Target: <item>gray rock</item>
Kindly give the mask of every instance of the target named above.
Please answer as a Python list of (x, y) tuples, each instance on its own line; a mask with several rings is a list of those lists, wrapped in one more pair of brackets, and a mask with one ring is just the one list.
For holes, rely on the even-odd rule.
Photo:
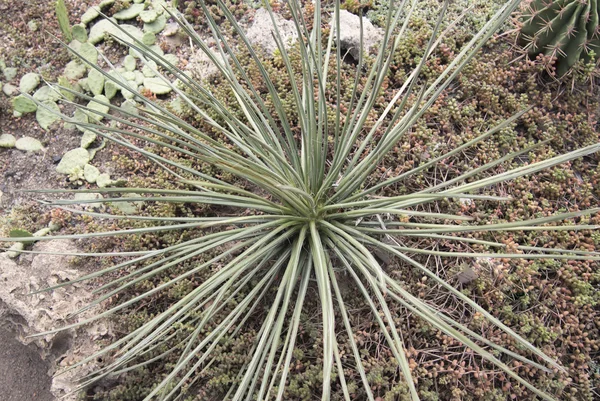
[[(194, 76), (198, 76), (202, 80), (209, 79), (221, 73), (219, 69), (207, 54), (202, 51), (198, 51), (196, 56), (192, 57), (188, 66), (188, 69), (192, 71)], [(217, 62), (223, 63), (223, 59), (220, 53), (216, 53), (211, 50), (212, 55), (216, 58)]]
[(113, 17), (118, 20), (127, 20), (135, 18), (144, 10), (145, 6), (144, 4), (134, 4), (129, 7), (130, 8), (123, 9), (114, 14)]
[(160, 78), (144, 78), (144, 87), (149, 90), (154, 94), (159, 95), (170, 93), (172, 90), (172, 88)]
[(13, 96), (17, 94), (18, 92), (18, 88), (14, 85), (7, 83), (8, 84), (4, 84), (2, 89), (3, 93), (7, 96)]
[(78, 60), (73, 60), (68, 63), (65, 67), (63, 74), (65, 78), (66, 78), (70, 81), (75, 81), (83, 77), (86, 71), (86, 67)]
[(91, 131), (87, 130), (83, 133), (81, 140), (81, 147), (86, 149), (96, 140), (97, 136), (97, 134)]
[(43, 147), (40, 141), (34, 138), (28, 137), (22, 137), (17, 140), (15, 144), (15, 147), (20, 150), (24, 151), (33, 152), (39, 151), (43, 149)]
[(100, 175), (100, 171), (94, 166), (90, 164), (86, 164), (84, 168), (84, 177), (87, 182), (91, 183), (95, 183)]
[(45, 101), (41, 103), (53, 111), (51, 111), (41, 106), (38, 107), (36, 113), (36, 119), (41, 127), (46, 130), (55, 122), (61, 120), (60, 114), (60, 109), (56, 103), (51, 101)]
[(1, 134), (0, 137), (0, 147), (5, 148), (12, 148), (15, 146), (16, 140), (14, 136), (10, 134)]
[(147, 11), (142, 11), (139, 15), (141, 20), (145, 23), (150, 23), (155, 21), (158, 17), (158, 13), (154, 10), (145, 10)]
[(16, 77), (17, 73), (17, 68), (11, 67), (5, 67), (3, 71), (5, 77), (7, 81), (11, 81)]
[(94, 6), (90, 8), (82, 15), (81, 20), (81, 22), (85, 25), (89, 24), (91, 22), (95, 19), (100, 16), (100, 7), (96, 6)]
[(88, 75), (87, 80), (87, 84), (91, 92), (95, 95), (101, 95), (104, 89), (105, 79), (104, 75), (99, 71), (95, 69), (91, 69)]
[[(353, 58), (358, 59), (360, 54), (360, 17), (345, 10), (340, 10), (340, 34), (339, 38), (341, 47), (349, 53)], [(382, 41), (383, 36), (383, 30), (374, 26), (366, 17), (363, 17), (363, 50), (367, 52)], [(335, 24), (333, 20), (330, 24), (335, 34)]]
[(161, 32), (165, 27), (166, 25), (166, 17), (163, 15), (161, 15), (156, 18), (156, 20), (150, 23), (145, 23), (143, 29), (144, 32), (148, 33), (157, 34)]
[(56, 171), (63, 174), (71, 174), (79, 169), (81, 169), (89, 162), (90, 158), (89, 154), (87, 150), (83, 148), (77, 148), (69, 151), (63, 156), (60, 162), (56, 168)]
[[(266, 54), (272, 56), (277, 48), (276, 42), (272, 35), (275, 31), (271, 17), (266, 9), (261, 8), (256, 11), (253, 24), (248, 30), (246, 36), (252, 45), (259, 46), (265, 50)], [(286, 20), (278, 14), (274, 14), (274, 19), (284, 44), (287, 45), (297, 40), (297, 31), (293, 22)]]
[(33, 94), (33, 98), (39, 102), (43, 102), (47, 101), (54, 102), (58, 101), (62, 97), (60, 92), (55, 91), (54, 89), (47, 85), (45, 85), (40, 88)]
[(38, 86), (40, 82), (40, 78), (39, 74), (35, 73), (27, 73), (22, 77), (20, 81), (19, 88), (22, 93), (31, 93)]
[(37, 109), (37, 105), (30, 99), (22, 95), (20, 95), (12, 99), (12, 103), (14, 111), (21, 113), (26, 113), (35, 112)]

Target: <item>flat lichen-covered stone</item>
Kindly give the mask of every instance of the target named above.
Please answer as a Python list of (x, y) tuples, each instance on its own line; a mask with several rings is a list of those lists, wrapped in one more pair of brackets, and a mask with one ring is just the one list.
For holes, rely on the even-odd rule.
[(16, 140), (14, 136), (10, 134), (3, 134), (1, 135), (0, 136), (0, 147), (3, 148), (12, 148), (15, 146)]
[(83, 77), (86, 71), (86, 67), (81, 62), (77, 60), (73, 60), (68, 63), (65, 67), (63, 74), (64, 77), (71, 81), (75, 81)]
[[(110, 111), (110, 106), (102, 104), (98, 102), (106, 103), (110, 103), (108, 99), (103, 95), (96, 95), (93, 100), (90, 101), (87, 105), (88, 108), (95, 111), (106, 114)], [(94, 113), (90, 111), (89, 116), (99, 121), (105, 118), (99, 114)]]
[(89, 154), (87, 150), (83, 148), (77, 148), (69, 151), (63, 156), (60, 162), (56, 168), (56, 171), (63, 174), (70, 174), (75, 171), (84, 167), (89, 161)]
[[(60, 109), (56, 103), (52, 101), (44, 101), (41, 106), (39, 106), (36, 112), (36, 119), (39, 124), (42, 128), (46, 130), (55, 122), (61, 120), (60, 114)], [(49, 110), (42, 106), (47, 106), (50, 110)]]
[(23, 137), (18, 139), (15, 143), (15, 147), (20, 150), (31, 152), (35, 152), (43, 149), (42, 143), (38, 140), (34, 138), (28, 137)]
[(101, 95), (104, 89), (105, 79), (104, 75), (96, 69), (92, 69), (89, 73), (87, 79), (87, 84), (91, 92), (95, 95)]
[(47, 85), (44, 85), (36, 91), (33, 95), (34, 99), (40, 102), (49, 101), (53, 102), (58, 101), (62, 97), (60, 92), (57, 91)]
[(94, 6), (90, 8), (82, 15), (81, 20), (81, 22), (86, 25), (91, 22), (95, 19), (100, 16), (100, 7), (96, 6)]
[(166, 24), (166, 18), (164, 15), (160, 15), (156, 20), (150, 23), (145, 23), (143, 29), (144, 32), (149, 33), (155, 34), (159, 33), (165, 28)]
[(98, 60), (98, 52), (96, 48), (91, 44), (87, 42), (81, 45), (79, 52), (82, 58), (89, 62), (91, 64), (97, 64)]
[(22, 95), (20, 95), (12, 99), (12, 103), (14, 111), (21, 113), (28, 113), (37, 111), (37, 106), (34, 101)]
[(20, 81), (19, 88), (22, 93), (31, 93), (40, 83), (40, 78), (39, 74), (35, 73), (28, 73), (22, 76)]
[(154, 94), (159, 95), (170, 93), (172, 90), (172, 88), (160, 78), (144, 78), (144, 87), (149, 90)]
[(97, 134), (91, 131), (87, 130), (83, 133), (81, 140), (81, 147), (86, 149), (96, 140), (97, 136)]
[(145, 6), (144, 4), (132, 4), (129, 8), (123, 9), (114, 14), (113, 17), (118, 20), (127, 20), (135, 18), (144, 10)]

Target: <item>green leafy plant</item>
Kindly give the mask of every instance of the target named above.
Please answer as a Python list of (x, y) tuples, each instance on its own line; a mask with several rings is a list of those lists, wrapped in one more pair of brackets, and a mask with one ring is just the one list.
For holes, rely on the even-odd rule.
[(596, 62), (600, 53), (600, 29), (599, 25), (600, 11), (600, 3), (596, 0), (533, 0), (528, 4), (520, 34), (521, 40), (531, 57), (540, 54), (549, 55), (556, 59), (556, 71), (559, 76), (564, 75), (579, 61), (587, 62), (591, 61)]
[[(506, 244), (474, 238), (469, 234), (483, 232), (598, 229), (596, 225), (557, 222), (594, 214), (598, 209), (568, 212), (497, 224), (469, 215), (445, 213), (425, 207), (446, 200), (500, 202), (508, 199), (491, 193), (494, 185), (547, 169), (600, 150), (598, 143), (544, 160), (484, 176), (497, 166), (536, 149), (541, 143), (511, 154), (421, 191), (387, 197), (381, 193), (397, 183), (408, 183), (415, 175), (502, 132), (526, 114), (526, 109), (462, 144), (384, 181), (372, 183), (371, 177), (400, 138), (404, 137), (519, 4), (518, 0), (507, 2), (436, 78), (424, 85), (419, 79), (427, 59), (436, 48), (447, 1), (420, 60), (383, 111), (375, 107), (400, 40), (418, 3), (413, 0), (390, 5), (381, 46), (373, 61), (359, 57), (351, 96), (342, 97), (342, 50), (333, 28), (323, 37), (322, 4), (317, 0), (310, 17), (296, 0), (286, 4), (301, 40), (299, 65), (295, 65), (277, 29), (274, 33), (280, 60), (291, 83), (295, 120), (288, 115), (273, 80), (231, 12), (220, 0), (218, 6), (263, 79), (261, 90), (248, 76), (232, 41), (223, 33), (204, 3), (200, 2), (218, 49), (213, 52), (182, 17), (170, 15), (217, 67), (237, 106), (236, 112), (219, 101), (209, 89), (123, 30), (141, 59), (202, 121), (200, 127), (179, 117), (158, 101), (145, 97), (134, 88), (122, 87), (144, 105), (136, 110), (127, 109), (75, 92), (67, 87), (55, 87), (93, 103), (78, 108), (97, 117), (86, 123), (61, 115), (67, 121), (156, 161), (176, 177), (183, 189), (129, 188), (105, 188), (69, 192), (102, 192), (110, 198), (86, 201), (64, 200), (50, 203), (91, 217), (148, 222), (148, 226), (115, 231), (39, 237), (34, 240), (94, 238), (192, 229), (198, 235), (162, 249), (135, 252), (134, 258), (75, 280), (84, 281), (110, 274), (111, 279), (98, 290), (99, 297), (77, 313), (91, 309), (138, 284), (202, 256), (205, 260), (84, 321), (55, 330), (63, 330), (112, 315), (200, 274), (208, 276), (179, 300), (112, 344), (74, 366), (112, 355), (103, 368), (82, 382), (82, 388), (102, 378), (156, 362), (175, 349), (150, 357), (154, 351), (181, 335), (183, 350), (171, 371), (144, 399), (179, 399), (213, 361), (215, 349), (226, 336), (236, 335), (250, 320), (261, 319), (249, 356), (235, 377), (224, 399), (284, 399), (303, 308), (310, 290), (318, 293), (322, 326), (322, 401), (331, 399), (332, 380), (338, 383), (346, 400), (351, 399), (336, 336), (342, 330), (350, 340), (354, 362), (368, 400), (376, 399), (367, 376), (360, 345), (356, 342), (344, 297), (347, 286), (364, 297), (392, 354), (412, 400), (420, 399), (397, 317), (390, 312), (389, 302), (397, 303), (435, 329), (461, 342), (537, 396), (550, 401), (554, 398), (515, 373), (504, 361), (507, 356), (543, 371), (562, 370), (559, 364), (430, 269), (421, 257), (600, 260), (598, 252)], [(394, 257), (407, 269), (415, 269), (512, 338), (526, 356), (506, 349), (452, 319), (441, 309), (407, 291), (378, 260), (380, 253)], [(86, 212), (69, 208), (71, 204), (98, 202), (108, 203), (145, 201), (225, 207), (217, 216), (157, 217)], [(499, 252), (458, 252), (406, 246), (404, 241), (422, 238), (481, 245)], [(154, 152), (146, 144), (186, 156), (188, 163)], [(339, 26), (339, 1), (331, 11), (334, 28)], [(268, 302), (267, 315), (255, 316), (257, 304)], [(120, 81), (94, 64), (88, 64), (118, 85)], [(222, 176), (204, 173), (202, 165), (209, 165)], [(374, 111), (378, 118), (366, 125)], [(111, 110), (104, 113), (94, 102)], [(2, 238), (8, 242), (24, 238)]]
[(56, 0), (55, 11), (59, 25), (59, 27), (63, 35), (64, 39), (69, 43), (72, 39), (71, 27), (68, 12), (64, 0)]

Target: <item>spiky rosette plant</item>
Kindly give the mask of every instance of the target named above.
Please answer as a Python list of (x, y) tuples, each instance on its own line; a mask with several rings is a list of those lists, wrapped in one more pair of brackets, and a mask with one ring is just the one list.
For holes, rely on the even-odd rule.
[(600, 3), (596, 0), (533, 0), (527, 6), (527, 10), (523, 16), (524, 22), (519, 36), (530, 56), (534, 57), (542, 53), (556, 59), (556, 69), (557, 75), (562, 76), (581, 60), (585, 62), (596, 61), (600, 55), (600, 28), (599, 24), (600, 12)]
[[(182, 351), (169, 374), (159, 381), (145, 399), (178, 399), (213, 362), (215, 348), (227, 336), (236, 335), (249, 320), (258, 320), (260, 327), (243, 368), (239, 371), (224, 399), (284, 399), (303, 309), (310, 289), (318, 293), (322, 323), (322, 400), (329, 400), (334, 376), (346, 400), (351, 399), (344, 372), (352, 358), (368, 400), (375, 401), (344, 299), (348, 286), (366, 300), (413, 400), (420, 399), (400, 330), (388, 304), (396, 303), (434, 328), (454, 338), (538, 396), (549, 401), (554, 398), (515, 373), (504, 361), (511, 357), (543, 371), (562, 370), (558, 363), (439, 276), (420, 259), (426, 257), (562, 259), (600, 260), (599, 252), (508, 245), (470, 237), (470, 233), (513, 231), (597, 229), (593, 226), (558, 222), (595, 213), (598, 209), (563, 213), (506, 223), (487, 223), (469, 216), (443, 213), (424, 207), (446, 199), (500, 201), (507, 199), (489, 193), (496, 185), (599, 151), (598, 143), (549, 159), (519, 166), (498, 174), (487, 174), (496, 166), (538, 146), (516, 152), (418, 192), (396, 196), (382, 196), (381, 191), (394, 184), (407, 183), (417, 174), (490, 138), (520, 118), (526, 109), (465, 143), (396, 176), (373, 184), (369, 179), (391, 149), (422, 116), (519, 4), (519, 0), (508, 1), (430, 85), (419, 82), (420, 72), (439, 41), (442, 12), (419, 63), (383, 110), (374, 108), (396, 50), (418, 3), (414, 0), (390, 4), (381, 45), (369, 68), (360, 56), (350, 98), (342, 98), (342, 50), (335, 33), (339, 26), (339, 1), (331, 12), (333, 29), (323, 37), (323, 11), (320, 0), (314, 2), (313, 28), (309, 28), (299, 1), (286, 2), (300, 40), (300, 66), (295, 65), (276, 27), (273, 33), (290, 83), (297, 122), (288, 117), (273, 80), (232, 14), (220, 0), (219, 7), (262, 78), (263, 93), (252, 83), (235, 47), (212, 18), (205, 4), (200, 2), (218, 48), (213, 52), (181, 16), (172, 15), (191, 39), (217, 66), (239, 109), (235, 113), (202, 84), (131, 36), (130, 48), (139, 53), (141, 60), (203, 120), (202, 130), (130, 87), (122, 87), (144, 105), (134, 112), (78, 93), (72, 93), (110, 109), (106, 114), (98, 107), (76, 106), (93, 117), (88, 124), (62, 115), (66, 120), (158, 162), (179, 180), (183, 189), (108, 188), (77, 192), (101, 192), (108, 195), (102, 202), (170, 202), (226, 206), (228, 215), (183, 217), (122, 216), (73, 210), (68, 205), (87, 201), (62, 200), (52, 203), (71, 211), (105, 219), (124, 218), (151, 222), (150, 226), (116, 231), (40, 237), (33, 240), (92, 238), (194, 229), (196, 237), (162, 249), (137, 252), (134, 258), (75, 280), (90, 280), (107, 274), (110, 280), (99, 289), (98, 299), (80, 310), (79, 314), (145, 281), (204, 255), (205, 260), (118, 304), (84, 321), (57, 329), (63, 330), (113, 315), (172, 288), (184, 279), (202, 274), (209, 276), (183, 297), (133, 331), (77, 365), (108, 355), (105, 366), (82, 382), (82, 387), (102, 378), (155, 362), (179, 348), (172, 348), (157, 356), (152, 353), (180, 335)], [(441, 309), (409, 292), (374, 256), (378, 251), (395, 256), (402, 266), (419, 272), (516, 341), (524, 355), (504, 348), (451, 318)], [(489, 252), (471, 253), (405, 246), (410, 239), (431, 239), (486, 246)], [(230, 182), (201, 172), (197, 164), (207, 164), (236, 178)], [(141, 142), (190, 158), (185, 164), (150, 150)], [(346, 332), (353, 355), (341, 355), (336, 337), (339, 332)], [(119, 85), (119, 80), (94, 64), (89, 65)], [(268, 299), (267, 313), (259, 316), (253, 312)], [(378, 119), (367, 126), (367, 117), (377, 111)], [(135, 198), (113, 195), (137, 193)]]

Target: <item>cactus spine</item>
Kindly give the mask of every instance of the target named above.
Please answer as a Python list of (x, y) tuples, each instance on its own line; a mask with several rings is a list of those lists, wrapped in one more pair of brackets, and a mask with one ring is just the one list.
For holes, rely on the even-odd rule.
[(520, 34), (520, 39), (531, 57), (542, 53), (556, 58), (556, 73), (561, 76), (568, 72), (580, 59), (587, 63), (593, 58), (595, 62), (600, 54), (600, 30), (599, 26), (600, 10), (600, 0), (533, 0), (528, 5), (528, 9), (523, 17), (524, 21)]

